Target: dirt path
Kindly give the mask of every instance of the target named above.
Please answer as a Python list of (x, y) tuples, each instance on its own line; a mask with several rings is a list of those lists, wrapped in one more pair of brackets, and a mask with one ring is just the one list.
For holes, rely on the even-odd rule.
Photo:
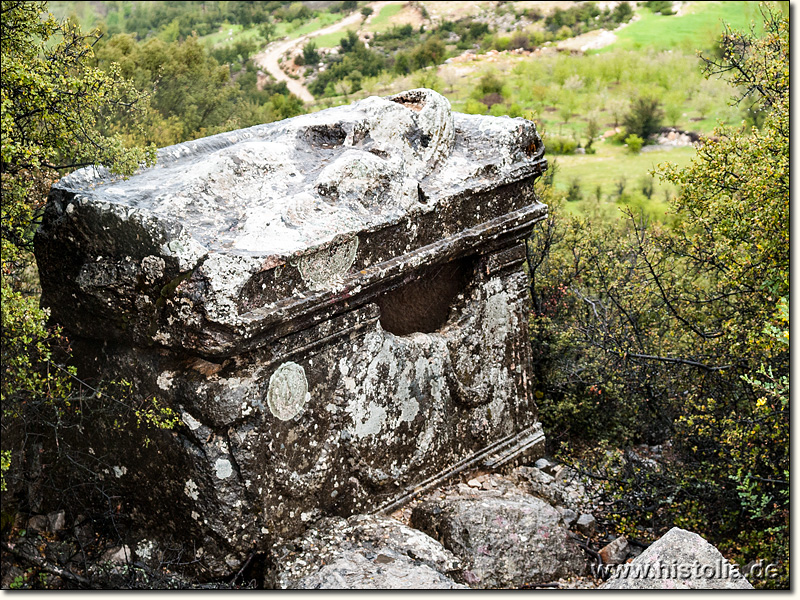
[[(356, 11), (339, 22), (292, 40), (284, 40), (269, 44), (264, 51), (253, 56), (254, 63), (262, 68), (278, 81), (286, 82), (288, 90), (306, 103), (314, 102), (315, 98), (303, 84), (301, 80), (297, 80), (290, 77), (280, 68), (279, 59), (286, 53), (299, 46), (303, 46), (314, 37), (335, 32), (362, 21), (363, 17), (360, 12)], [(399, 3), (395, 1), (379, 1), (368, 4), (374, 11), (370, 17), (379, 14), (384, 5)]]

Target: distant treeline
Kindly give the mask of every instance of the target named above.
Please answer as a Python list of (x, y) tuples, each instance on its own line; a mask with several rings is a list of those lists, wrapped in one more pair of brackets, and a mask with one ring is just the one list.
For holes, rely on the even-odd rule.
[[(158, 0), (145, 2), (132, 2), (113, 1), (101, 3), (101, 10), (107, 11), (103, 19), (109, 33), (133, 33), (141, 38), (156, 35), (168, 29), (178, 37), (185, 38), (195, 34), (202, 36), (215, 32), (225, 23), (235, 23), (247, 27), (273, 21), (306, 21), (314, 17), (318, 13), (300, 2), (282, 1), (270, 1), (266, 2), (234, 0), (193, 0), (174, 2)], [(341, 10), (341, 6), (333, 7)]]
[(114, 121), (116, 128), (137, 143), (154, 143), (160, 147), (220, 132), (290, 117), (304, 112), (302, 102), (288, 92), (285, 83), (275, 83), (265, 77), (259, 90), (257, 68), (248, 59), (237, 71), (219, 63), (193, 35), (181, 41), (167, 42), (155, 37), (139, 42), (132, 34), (117, 34), (104, 39), (94, 47), (96, 65), (107, 70), (112, 63), (119, 63), (123, 77), (132, 79), (136, 88), (150, 93), (150, 114), (146, 122), (145, 139), (141, 139), (141, 134), (127, 128), (125, 114), (120, 114)]

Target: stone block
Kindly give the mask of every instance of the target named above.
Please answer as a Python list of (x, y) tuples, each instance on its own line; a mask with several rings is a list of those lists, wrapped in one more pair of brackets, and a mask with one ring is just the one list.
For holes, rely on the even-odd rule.
[(478, 496), (454, 496), (439, 500), (430, 500), (414, 507), (411, 519), (413, 525), (438, 540), (463, 561), (462, 579), (472, 587), (483, 588), (507, 588), (554, 581), (561, 577), (586, 574), (587, 564), (584, 553), (570, 537), (568, 532), (561, 524), (561, 515), (557, 510), (542, 500), (532, 496), (504, 496), (491, 492), (485, 492)]
[(447, 99), (429, 90), (414, 90), (160, 149), (157, 165), (122, 180), (94, 167), (77, 171), (54, 184), (35, 243), (44, 304), (69, 335), (83, 377), (131, 381), (134, 399), (153, 399), (179, 413), (184, 423), (173, 431), (155, 430), (122, 434), (96, 427), (88, 433), (93, 450), (114, 462), (113, 480), (153, 540), (162, 535), (198, 543), (211, 576), (224, 576), (236, 571), (251, 552), (302, 532), (314, 511), (341, 516), (381, 509), (467, 464), (498, 467), (513, 459), (539, 457), (544, 441), (532, 396), (524, 238), (547, 211), (534, 195), (534, 181), (546, 168), (542, 144), (532, 121), (452, 113)]

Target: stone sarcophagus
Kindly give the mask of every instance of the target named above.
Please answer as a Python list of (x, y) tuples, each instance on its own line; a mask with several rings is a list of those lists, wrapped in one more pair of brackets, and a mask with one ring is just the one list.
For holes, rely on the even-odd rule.
[(195, 543), (212, 574), (231, 572), (252, 552), (293, 534), (319, 515), (385, 510), (425, 485), (469, 466), (494, 465), (542, 451), (543, 439), (531, 393), (524, 238), (547, 211), (534, 195), (534, 180), (546, 169), (542, 143), (531, 121), (453, 113), (446, 98), (422, 88), (161, 149), (158, 164), (122, 181), (90, 168), (75, 172), (54, 185), (35, 244), (45, 303), (72, 338), (84, 367), (105, 378), (130, 380), (138, 397), (154, 397), (180, 414), (184, 423), (171, 431), (157, 431), (146, 448), (117, 448), (115, 481), (146, 528)]

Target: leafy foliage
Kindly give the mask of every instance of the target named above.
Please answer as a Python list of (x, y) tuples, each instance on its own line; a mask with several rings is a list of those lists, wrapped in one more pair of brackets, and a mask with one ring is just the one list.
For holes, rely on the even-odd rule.
[[(92, 420), (95, 427), (105, 419), (121, 428), (132, 421), (137, 410), (163, 423), (167, 416), (133, 400), (106, 397), (100, 388), (88, 390), (68, 363), (70, 347), (58, 328), (47, 326), (48, 312), (40, 308), (30, 253), (32, 233), (51, 181), (65, 172), (81, 165), (103, 165), (115, 174), (129, 175), (141, 164), (153, 164), (155, 148), (127, 144), (124, 136), (114, 131), (113, 118), (128, 118), (130, 131), (136, 132), (148, 109), (148, 98), (123, 76), (119, 64), (110, 64), (104, 71), (90, 64), (95, 36), (84, 36), (73, 24), (56, 22), (41, 3), (2, 1), (2, 164), (2, 265), (0, 321), (1, 352), (0, 405), (2, 409), (2, 464), (4, 507), (25, 501), (28, 508), (35, 507), (43, 486), (54, 483), (44, 465), (70, 461), (78, 466), (81, 479), (78, 487), (98, 482), (85, 473), (98, 473), (102, 458), (89, 456), (67, 441)], [(70, 486), (57, 488), (57, 495), (64, 496)], [(151, 419), (144, 419), (147, 426), (155, 424)]]
[[(531, 239), (530, 269), (535, 312), (531, 319), (542, 415), (554, 439), (591, 440), (605, 448), (621, 448), (616, 464), (587, 464), (585, 468), (604, 480), (609, 519), (632, 536), (653, 537), (674, 524), (698, 531), (744, 562), (759, 559), (780, 563), (780, 578), (756, 583), (767, 588), (788, 583), (788, 344), (781, 343), (788, 329), (789, 205), (788, 20), (766, 12), (764, 37), (727, 33), (734, 40), (723, 60), (708, 60), (709, 72), (737, 73), (734, 82), (766, 111), (763, 128), (720, 128), (688, 168), (664, 167), (662, 176), (681, 188), (666, 225), (652, 225), (629, 209), (625, 218), (609, 226), (590, 218), (566, 218), (556, 200), (552, 216)], [(657, 460), (643, 460), (636, 444), (665, 444), (669, 449)], [(774, 322), (776, 306), (782, 309)]]
[(635, 135), (643, 140), (647, 140), (649, 136), (660, 131), (664, 115), (660, 102), (656, 98), (638, 97), (631, 104), (629, 112), (623, 117), (623, 125), (628, 135)]
[(195, 37), (169, 43), (157, 38), (138, 43), (130, 34), (119, 34), (98, 45), (95, 60), (99, 67), (109, 68), (116, 63), (123, 76), (130, 79), (138, 89), (152, 90), (150, 104), (147, 109), (147, 127), (133, 132), (125, 119), (119, 114), (110, 126), (112, 130), (121, 132), (133, 142), (148, 142), (161, 147), (221, 132), (293, 116), (304, 112), (301, 101), (288, 93), (285, 85), (266, 85), (259, 91), (255, 65), (244, 56), (249, 53), (249, 47), (234, 47), (216, 52), (223, 59), (246, 60), (234, 81), (230, 68), (217, 62)]
[(98, 133), (99, 129), (106, 127), (113, 113), (125, 115), (133, 129), (141, 129), (141, 118), (146, 108), (146, 99), (121, 73), (117, 64), (105, 71), (89, 66), (94, 38), (83, 34), (71, 23), (57, 23), (50, 15), (40, 19), (44, 3), (4, 1), (2, 5), (2, 84), (0, 91), (2, 106), (2, 212), (0, 216), (2, 240), (2, 407), (4, 420), (18, 416), (21, 404), (30, 401), (53, 402), (70, 394), (69, 378), (51, 372), (49, 341), (58, 338), (58, 332), (46, 328), (47, 313), (39, 308), (24, 269), (31, 263), (29, 251), (37, 212), (43, 204), (50, 182), (67, 169), (93, 164), (104, 165), (116, 174), (130, 174), (142, 163), (153, 163), (155, 156), (154, 147), (128, 146), (121, 135)]

